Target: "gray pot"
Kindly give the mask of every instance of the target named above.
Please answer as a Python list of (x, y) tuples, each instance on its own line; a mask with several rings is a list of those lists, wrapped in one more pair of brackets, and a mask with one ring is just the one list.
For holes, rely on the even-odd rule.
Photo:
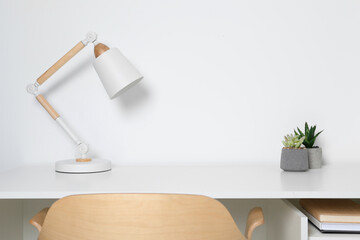
[(305, 171), (309, 169), (308, 153), (307, 149), (287, 149), (283, 148), (282, 150), (281, 159), (281, 169), (282, 169), (286, 171)]
[(320, 148), (308, 148), (307, 151), (308, 149), (309, 166), (310, 169), (316, 169), (321, 168), (322, 164), (322, 149)]

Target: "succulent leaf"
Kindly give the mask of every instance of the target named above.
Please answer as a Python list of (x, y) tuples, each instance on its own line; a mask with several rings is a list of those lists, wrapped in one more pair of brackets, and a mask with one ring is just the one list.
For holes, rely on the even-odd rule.
[(284, 137), (284, 141), (282, 141), (284, 147), (291, 148), (300, 148), (300, 147), (303, 142), (305, 138), (305, 136), (301, 137), (297, 135), (290, 134), (285, 136)]
[(309, 133), (309, 127), (307, 121), (305, 124), (305, 135), (308, 135)]
[(305, 135), (304, 134), (297, 126), (298, 132), (301, 134), (299, 134), (301, 137)]
[(303, 144), (306, 148), (312, 148), (314, 145), (317, 138), (323, 131), (323, 130), (317, 133), (315, 133), (316, 131), (316, 125), (312, 126), (309, 129), (309, 126), (307, 122), (305, 122), (305, 134), (303, 134), (299, 128), (297, 128), (299, 133), (300, 133), (299, 136), (302, 137), (304, 136), (305, 138)]
[(315, 135), (315, 138), (319, 136), (324, 130), (323, 130), (319, 132)]

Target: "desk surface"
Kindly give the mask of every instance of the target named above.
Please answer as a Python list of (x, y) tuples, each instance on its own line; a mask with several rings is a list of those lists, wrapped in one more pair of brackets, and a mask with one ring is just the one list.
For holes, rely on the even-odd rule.
[(163, 167), (115, 166), (111, 172), (92, 174), (63, 174), (54, 172), (54, 168), (49, 166), (29, 167), (23, 167), (0, 172), (0, 199), (54, 199), (75, 194), (100, 193), (180, 193), (205, 195), (215, 198), (227, 198), (231, 199), (240, 198), (344, 198), (360, 198), (360, 164), (323, 166), (323, 169), (310, 170), (306, 172), (284, 172), (277, 166), (256, 165), (250, 166), (204, 166), (188, 167), (180, 166)]

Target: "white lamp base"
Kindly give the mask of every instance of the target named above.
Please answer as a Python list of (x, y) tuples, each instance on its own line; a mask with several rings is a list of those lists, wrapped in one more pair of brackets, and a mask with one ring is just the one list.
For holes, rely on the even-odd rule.
[(111, 170), (111, 163), (109, 160), (99, 159), (92, 159), (91, 161), (87, 162), (77, 162), (76, 159), (68, 159), (70, 160), (65, 160), (57, 161), (55, 165), (55, 170), (56, 172), (65, 173), (73, 173), (77, 174), (82, 173), (95, 173), (109, 171)]

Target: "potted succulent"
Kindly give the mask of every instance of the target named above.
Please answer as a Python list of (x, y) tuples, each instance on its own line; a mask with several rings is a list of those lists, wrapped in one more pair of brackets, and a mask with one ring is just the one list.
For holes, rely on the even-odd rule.
[(308, 159), (308, 154), (307, 149), (301, 147), (302, 144), (305, 139), (305, 136), (301, 137), (297, 135), (296, 135), (291, 134), (284, 137), (284, 141), (282, 142), (284, 146), (282, 150), (281, 157), (281, 162), (280, 166), (282, 170), (289, 171), (304, 171), (308, 170), (309, 166)]
[(317, 138), (323, 131), (323, 130), (317, 133), (315, 132), (316, 130), (316, 125), (309, 128), (307, 121), (305, 124), (305, 131), (303, 132), (298, 128), (297, 127), (298, 133), (295, 129), (294, 131), (295, 135), (301, 137), (305, 137), (303, 144), (307, 149), (308, 151), (309, 164), (309, 168), (312, 169), (321, 168), (322, 164), (322, 149), (319, 147), (314, 145)]

